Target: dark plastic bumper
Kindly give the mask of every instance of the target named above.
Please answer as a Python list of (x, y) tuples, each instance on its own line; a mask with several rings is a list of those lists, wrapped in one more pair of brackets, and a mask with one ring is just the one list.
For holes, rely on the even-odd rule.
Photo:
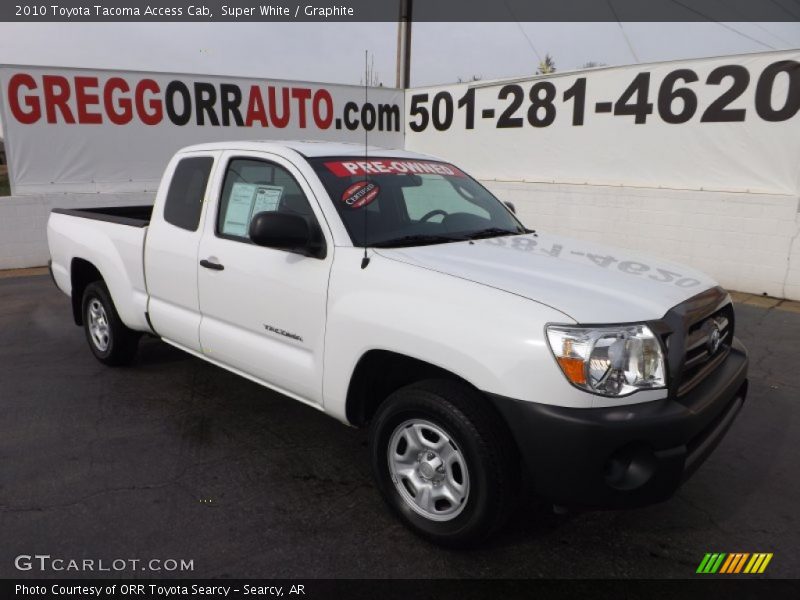
[(538, 494), (558, 504), (591, 508), (619, 508), (641, 506), (665, 500), (698, 468), (721, 440), (743, 405), (747, 391), (747, 351), (738, 340), (734, 340), (729, 355), (724, 362), (684, 397), (610, 408), (574, 409), (522, 401), (496, 396), (489, 396), (508, 424), (525, 461)]

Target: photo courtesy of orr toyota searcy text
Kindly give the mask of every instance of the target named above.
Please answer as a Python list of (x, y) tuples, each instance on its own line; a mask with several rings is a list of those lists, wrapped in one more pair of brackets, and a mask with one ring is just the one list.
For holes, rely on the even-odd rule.
[(231, 592), (247, 596), (251, 595), (259, 597), (270, 596), (306, 596), (305, 584), (292, 584), (285, 586), (272, 586), (244, 584), (235, 588), (231, 585), (207, 585), (193, 584), (189, 585), (127, 584), (112, 584), (102, 585), (61, 584), (39, 585), (16, 584), (14, 587), (16, 596), (45, 596), (50, 595), (58, 597), (109, 597), (117, 595), (124, 597), (140, 597), (148, 595), (152, 597), (183, 597), (190, 596), (211, 597), (231, 597)]
[(206, 81), (186, 81), (175, 79), (163, 85), (151, 78), (138, 78), (114, 76), (102, 80), (97, 77), (77, 75), (72, 77), (53, 74), (33, 75), (25, 72), (12, 74), (8, 82), (7, 100), (10, 113), (19, 123), (28, 125), (43, 122), (50, 124), (108, 124), (124, 125), (134, 121), (147, 125), (157, 125), (166, 120), (179, 127), (191, 122), (198, 125), (285, 128), (293, 118), (299, 128), (311, 127), (323, 130), (331, 128), (353, 130), (362, 127), (367, 130), (400, 131), (400, 106), (396, 104), (380, 104), (348, 102), (337, 109), (331, 92), (324, 87), (257, 85), (241, 86), (234, 83), (213, 83)]

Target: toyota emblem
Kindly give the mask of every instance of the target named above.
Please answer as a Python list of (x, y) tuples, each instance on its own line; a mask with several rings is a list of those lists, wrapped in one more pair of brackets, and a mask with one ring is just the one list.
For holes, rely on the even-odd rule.
[(711, 331), (709, 335), (707, 343), (707, 347), (709, 355), (713, 355), (718, 349), (720, 345), (721, 341), (721, 333), (718, 324), (714, 322), (711, 327)]

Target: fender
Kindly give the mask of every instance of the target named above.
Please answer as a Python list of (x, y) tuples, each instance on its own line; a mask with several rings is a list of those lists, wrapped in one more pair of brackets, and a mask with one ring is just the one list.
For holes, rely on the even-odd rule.
[[(501, 290), (392, 260), (373, 254), (368, 269), (360, 269), (362, 248), (337, 248), (337, 259), (332, 270), (329, 291), (328, 326), (326, 333), (323, 390), (325, 411), (347, 423), (346, 402), (349, 385), (361, 357), (371, 350), (385, 350), (419, 360), (449, 372), (485, 392), (547, 404), (552, 403), (584, 408), (591, 406), (591, 396), (569, 386), (546, 348), (544, 325), (548, 322), (569, 320), (566, 316), (554, 309)], [(482, 325), (488, 310), (493, 313), (491, 330)]]

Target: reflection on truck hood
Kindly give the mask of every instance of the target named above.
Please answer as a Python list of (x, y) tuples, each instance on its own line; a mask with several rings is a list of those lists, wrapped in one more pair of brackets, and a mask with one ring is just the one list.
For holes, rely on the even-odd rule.
[(714, 281), (704, 274), (688, 267), (636, 252), (555, 235), (529, 234), (486, 239), (475, 241), (379, 250), (381, 256), (490, 286), (551, 306), (581, 323), (608, 323), (642, 321), (661, 317), (671, 307), (715, 285)]

